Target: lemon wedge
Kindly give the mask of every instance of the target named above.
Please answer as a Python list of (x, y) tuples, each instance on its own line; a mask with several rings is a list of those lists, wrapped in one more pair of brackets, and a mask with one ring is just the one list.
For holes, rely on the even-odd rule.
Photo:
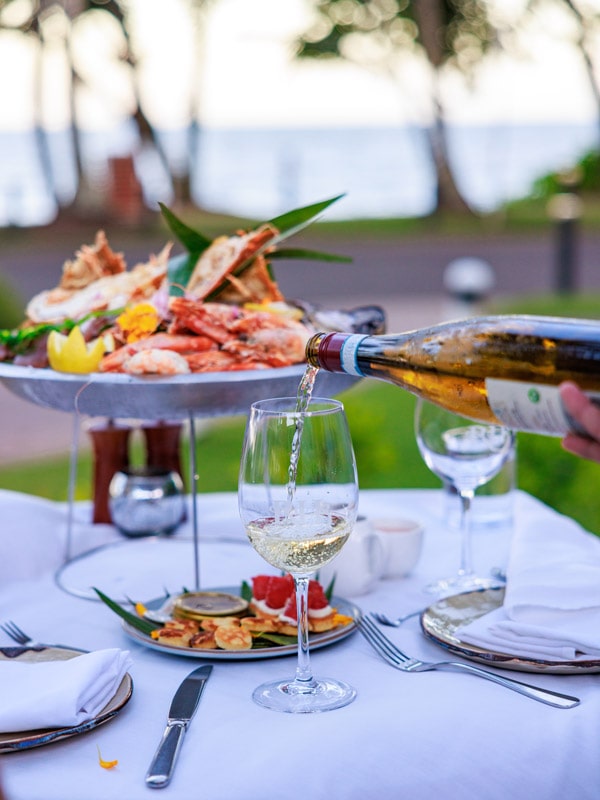
[(109, 341), (104, 336), (87, 343), (79, 327), (75, 326), (67, 336), (55, 331), (50, 332), (47, 343), (47, 352), (50, 365), (55, 371), (84, 374), (96, 371), (105, 352), (111, 349)]

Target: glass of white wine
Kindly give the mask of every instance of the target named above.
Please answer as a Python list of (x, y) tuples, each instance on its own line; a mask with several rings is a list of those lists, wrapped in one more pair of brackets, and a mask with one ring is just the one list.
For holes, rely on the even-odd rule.
[(349, 537), (356, 519), (358, 500), (358, 483), (352, 442), (343, 406), (336, 400), (315, 398), (305, 407), (295, 398), (275, 398), (254, 403), (251, 407), (246, 428), (240, 469), (238, 499), (241, 518), (252, 546), (269, 564), (292, 575), (295, 583), (298, 615), (298, 658), (295, 677), (261, 685), (253, 693), (254, 702), (271, 709), (293, 713), (306, 713), (326, 711), (347, 705), (356, 697), (356, 691), (346, 683), (330, 678), (314, 677), (310, 666), (307, 606), (309, 578), (335, 557)]
[(511, 454), (514, 441), (514, 432), (500, 425), (476, 422), (451, 412), (439, 406), (419, 399), (415, 411), (415, 429), (418, 447), (423, 458), (429, 469), (457, 492), (461, 502), (461, 551), (460, 568), (454, 576), (443, 578), (425, 588), (440, 596), (498, 586), (498, 581), (478, 576), (473, 567), (471, 540), (471, 507), (475, 491), (494, 477)]

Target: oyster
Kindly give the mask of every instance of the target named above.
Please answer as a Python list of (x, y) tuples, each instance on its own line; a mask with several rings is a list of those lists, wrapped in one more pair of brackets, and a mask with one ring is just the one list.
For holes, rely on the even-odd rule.
[(287, 301), (302, 310), (304, 314), (304, 321), (309, 324), (316, 330), (326, 332), (334, 332), (357, 333), (367, 335), (383, 334), (386, 330), (386, 317), (385, 312), (381, 307), (374, 305), (367, 305), (345, 310), (325, 308), (300, 300)]

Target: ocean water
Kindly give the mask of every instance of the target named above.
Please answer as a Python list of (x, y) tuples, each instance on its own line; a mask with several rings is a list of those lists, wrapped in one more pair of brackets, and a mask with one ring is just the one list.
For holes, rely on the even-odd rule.
[[(291, 208), (343, 193), (345, 197), (326, 212), (328, 218), (390, 217), (428, 214), (433, 204), (434, 180), (423, 131), (417, 127), (357, 127), (306, 129), (201, 129), (195, 153), (193, 191), (197, 203), (211, 210), (267, 219)], [(528, 194), (534, 180), (545, 173), (571, 165), (585, 152), (598, 145), (596, 125), (588, 124), (503, 125), (449, 128), (450, 155), (460, 189), (475, 209), (491, 211), (507, 200)], [(0, 226), (50, 223), (56, 212), (55, 201), (45, 182), (35, 133), (5, 133), (0, 133)], [(110, 133), (86, 133), (83, 138), (83, 156), (88, 173), (90, 202), (100, 202), (107, 190), (107, 158), (127, 154), (137, 144), (130, 126)], [(58, 196), (67, 201), (75, 192), (75, 174), (68, 132), (55, 132), (48, 137), (50, 165)], [(171, 200), (170, 186), (154, 154), (136, 152), (136, 170), (142, 182), (145, 202), (151, 207)], [(162, 131), (161, 136), (175, 169), (187, 159), (187, 133)]]

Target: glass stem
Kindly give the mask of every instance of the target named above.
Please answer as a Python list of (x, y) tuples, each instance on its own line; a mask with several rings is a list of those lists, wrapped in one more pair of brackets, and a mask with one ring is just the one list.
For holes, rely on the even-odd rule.
[(459, 575), (473, 575), (471, 536), (471, 507), (474, 494), (474, 490), (460, 490), (459, 494), (461, 502), (461, 516), (460, 525), (462, 541), (461, 544), (461, 558)]
[(294, 577), (296, 593), (297, 612), (298, 624), (298, 661), (296, 670), (295, 681), (296, 685), (300, 684), (304, 688), (311, 690), (316, 686), (316, 682), (314, 681), (310, 664), (308, 626), (308, 592), (309, 578), (304, 576)]
[(193, 413), (189, 414), (189, 455), (192, 510), (193, 544), (194, 550), (194, 578), (196, 591), (200, 591), (200, 563), (197, 502), (198, 486), (198, 482), (196, 440), (195, 418)]

